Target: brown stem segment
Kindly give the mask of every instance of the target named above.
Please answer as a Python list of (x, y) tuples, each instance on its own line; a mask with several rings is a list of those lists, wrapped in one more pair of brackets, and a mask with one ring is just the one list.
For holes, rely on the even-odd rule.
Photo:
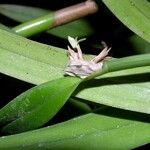
[(83, 2), (69, 7), (53, 12), (55, 13), (50, 13), (44, 16), (39, 17), (28, 21), (21, 24), (11, 29), (20, 35), (25, 36), (23, 37), (28, 37), (39, 33), (54, 27), (57, 26), (67, 23), (85, 16), (89, 14), (91, 14), (97, 11), (98, 10), (98, 6), (97, 5), (94, 1), (90, 0), (85, 1), (87, 2)]
[(54, 12), (54, 17), (55, 23), (54, 21), (54, 26), (58, 26), (72, 21), (88, 15), (91, 14), (96, 13), (94, 12), (98, 11), (98, 7), (96, 3), (92, 0), (86, 0), (88, 1), (84, 2), (68, 7)]

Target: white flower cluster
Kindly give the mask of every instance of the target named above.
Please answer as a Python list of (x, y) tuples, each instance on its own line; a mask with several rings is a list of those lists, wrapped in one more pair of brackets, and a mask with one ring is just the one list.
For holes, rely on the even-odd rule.
[(76, 38), (71, 38), (73, 37), (68, 36), (68, 40), (72, 48), (71, 49), (69, 45), (68, 47), (69, 55), (69, 62), (65, 70), (65, 74), (72, 76), (76, 76), (81, 78), (85, 78), (86, 77), (94, 72), (99, 70), (102, 69), (103, 63), (103, 61), (106, 57), (111, 48), (108, 48), (105, 43), (105, 48), (101, 51), (102, 52), (90, 61), (87, 61), (83, 59), (82, 52), (79, 43), (80, 42), (86, 39), (77, 40), (77, 36)]

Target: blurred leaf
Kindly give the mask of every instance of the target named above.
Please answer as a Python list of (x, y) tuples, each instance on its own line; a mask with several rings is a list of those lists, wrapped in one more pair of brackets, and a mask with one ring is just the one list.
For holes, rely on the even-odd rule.
[(118, 19), (134, 32), (141, 37), (147, 41), (150, 42), (150, 2), (149, 2), (146, 0), (123, 0), (116, 3), (116, 0), (103, 0), (103, 1), (106, 5)]
[(136, 51), (139, 53), (143, 54), (146, 53), (150, 53), (150, 43), (148, 42), (136, 35), (133, 35), (129, 37), (128, 41), (134, 49)]
[[(78, 98), (74, 97), (72, 98), (70, 98), (69, 101), (70, 102), (72, 106), (76, 107), (78, 110), (79, 111), (83, 113), (88, 113), (92, 112), (92, 110), (90, 106), (86, 103), (85, 104), (86, 100), (83, 101)], [(102, 105), (98, 105), (98, 107), (105, 107), (103, 105), (101, 106)]]
[(11, 29), (4, 25), (0, 23), (0, 29), (1, 29), (14, 33)]
[(123, 111), (116, 109), (109, 108), (103, 110), (96, 114), (93, 113), (81, 116), (62, 123), (51, 126), (45, 128), (19, 134), (8, 136), (4, 136), (0, 138), (0, 149), (22, 149), (20, 150), (26, 149), (30, 149), (34, 150), (41, 149), (63, 150), (70, 149), (83, 149), (88, 150), (95, 149), (93, 150), (104, 149), (132, 149), (142, 145), (148, 144), (150, 141), (150, 126), (149, 122), (150, 122), (149, 116), (144, 115), (139, 113), (135, 113), (127, 111)]
[[(17, 78), (34, 84), (40, 84), (47, 81), (63, 77), (64, 71), (63, 71), (68, 61), (67, 57), (66, 52), (61, 49), (54, 47), (38, 43), (10, 33), (0, 29), (0, 53), (1, 51), (0, 60), (0, 72)], [(97, 79), (89, 81), (80, 85), (78, 89), (74, 95), (77, 97), (94, 102), (102, 104), (119, 108), (141, 112), (150, 113), (150, 84), (149, 80), (150, 72), (150, 66), (142, 67), (120, 71), (107, 74), (102, 76)], [(86, 59), (92, 56), (85, 55)]]
[[(43, 15), (45, 15), (51, 11), (39, 8), (26, 6), (17, 5), (1, 4), (0, 4), (0, 13), (10, 18), (20, 22), (24, 22), (29, 20), (32, 19), (39, 17)], [(93, 34), (94, 31), (88, 22), (84, 19), (82, 19), (75, 21), (52, 29), (46, 32), (59, 37), (67, 39), (68, 35), (75, 37), (77, 36), (80, 37), (86, 37), (92, 34)]]
[(32, 19), (45, 15), (50, 12), (49, 10), (38, 8), (36, 8), (28, 6), (17, 5), (11, 4), (0, 4), (0, 13), (10, 18), (20, 22), (24, 22), (29, 20)]
[(48, 34), (49, 33), (56, 36), (63, 38), (66, 38), (67, 40), (68, 35), (74, 37), (87, 37), (94, 33), (94, 31), (90, 25), (86, 20), (82, 19), (76, 21), (74, 21), (70, 23), (54, 28), (50, 30), (48, 30)]
[(37, 128), (41, 126), (50, 120), (60, 109), (62, 107), (81, 81), (81, 79), (77, 78), (69, 77), (65, 77), (67, 78), (62, 78), (55, 80), (47, 82), (38, 86), (34, 87), (17, 97), (0, 110), (0, 123), (5, 125), (2, 129), (2, 131), (10, 133), (13, 133), (25, 131)]

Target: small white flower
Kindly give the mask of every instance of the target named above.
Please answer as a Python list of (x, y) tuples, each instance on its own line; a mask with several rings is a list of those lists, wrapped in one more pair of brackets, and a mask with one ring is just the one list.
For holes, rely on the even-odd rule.
[(65, 74), (72, 76), (77, 76), (81, 78), (85, 78), (86, 77), (94, 72), (99, 70), (102, 69), (103, 63), (103, 61), (106, 57), (111, 48), (108, 48), (106, 44), (106, 43), (103, 42), (104, 48), (101, 53), (94, 58), (90, 61), (87, 61), (83, 59), (82, 52), (79, 43), (80, 42), (86, 39), (77, 40), (77, 36), (75, 39), (69, 36), (68, 37), (68, 41), (72, 47), (71, 49), (68, 45), (69, 57), (69, 62), (66, 69), (65, 70)]

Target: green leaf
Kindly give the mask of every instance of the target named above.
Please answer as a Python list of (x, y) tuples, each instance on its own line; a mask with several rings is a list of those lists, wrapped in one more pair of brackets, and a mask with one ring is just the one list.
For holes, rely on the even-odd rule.
[(41, 126), (50, 120), (60, 109), (62, 107), (81, 81), (79, 78), (67, 77), (47, 82), (38, 86), (34, 87), (17, 97), (0, 110), (0, 122), (5, 125), (2, 129), (2, 131), (10, 133), (13, 133), (25, 131), (37, 128)]
[[(40, 84), (47, 81), (63, 77), (64, 71), (63, 71), (68, 61), (66, 53), (67, 52), (55, 47), (49, 46), (32, 41), (16, 35), (12, 34), (0, 29), (0, 49), (1, 53), (0, 58), (0, 72), (17, 78), (34, 84)], [(77, 97), (85, 99), (94, 102), (102, 104), (119, 108), (141, 112), (150, 113), (150, 98), (149, 100), (150, 92), (150, 81), (149, 83), (150, 66), (142, 67), (120, 71), (115, 72), (107, 74), (102, 76), (97, 79), (89, 81), (80, 85), (78, 89), (74, 95)], [(92, 56), (85, 55), (86, 59)]]
[(78, 87), (78, 91), (76, 91), (76, 95), (77, 97), (86, 99), (90, 101), (98, 103), (115, 107), (130, 110), (147, 113), (150, 114), (150, 97), (149, 99), (150, 93), (150, 84), (149, 80), (150, 72), (150, 66), (146, 66), (148, 67), (142, 67), (120, 71), (108, 73), (108, 74), (101, 76), (96, 79), (83, 83)]
[(132, 149), (142, 145), (148, 144), (150, 141), (150, 130), (149, 117), (139, 113), (135, 113), (127, 111), (123, 111), (116, 109), (108, 108), (95, 114), (93, 113), (81, 116), (62, 123), (51, 126), (44, 128), (19, 134), (8, 136), (4, 136), (0, 138), (0, 149), (14, 150), (19, 149), (23, 150), (24, 149), (30, 149), (34, 150), (41, 149), (50, 149), (54, 150), (65, 149), (83, 149), (87, 150), (96, 149), (94, 150), (103, 149)]
[(70, 23), (64, 24), (66, 25), (59, 26), (50, 30), (47, 31), (47, 33), (49, 33), (53, 35), (57, 36), (61, 38), (67, 39), (68, 35), (74, 37), (78, 37), (82, 38), (83, 37), (87, 37), (93, 34), (94, 33), (94, 29), (92, 29), (92, 28), (88, 22), (84, 19), (79, 19), (81, 20), (74, 21)]
[[(28, 21), (35, 18), (45, 15), (51, 11), (39, 8), (26, 6), (17, 5), (1, 4), (0, 7), (0, 13), (8, 17), (17, 21), (22, 22)], [(93, 34), (94, 31), (89, 23), (84, 19), (81, 19), (67, 24), (65, 25), (60, 26), (49, 30), (46, 32), (56, 36), (67, 39), (66, 38), (68, 37), (68, 33), (70, 36), (77, 37), (75, 36), (82, 37), (86, 37), (92, 34)]]
[(133, 35), (129, 37), (128, 40), (128, 41), (134, 49), (136, 51), (139, 53), (143, 54), (146, 53), (150, 53), (150, 43), (148, 42), (136, 35)]
[(0, 23), (0, 29), (1, 29), (14, 33), (11, 29), (4, 25)]
[(130, 29), (138, 35), (147, 41), (150, 42), (150, 2), (149, 2), (146, 0), (123, 0), (116, 3), (116, 0), (103, 0), (103, 1), (106, 5), (113, 13), (116, 17)]
[(0, 47), (1, 54), (0, 57), (0, 70), (1, 72), (6, 74), (17, 78), (34, 84), (39, 84), (55, 79), (62, 77), (63, 77), (65, 67), (67, 63), (67, 55), (65, 51), (59, 48), (42, 44), (35, 42), (32, 41), (10, 33), (0, 29), (0, 42), (1, 40)]
[(29, 20), (32, 19), (45, 15), (50, 12), (49, 10), (38, 8), (31, 7), (29, 6), (25, 6), (10, 4), (1, 4), (0, 7), (0, 13), (10, 18), (20, 22), (24, 22)]
[[(72, 98), (70, 98), (69, 101), (71, 105), (77, 108), (79, 112), (85, 113), (89, 113), (93, 111), (92, 110), (90, 106), (86, 103), (85, 104), (85, 100), (83, 101), (78, 98), (74, 97)], [(99, 107), (102, 106), (100, 107), (105, 107), (103, 105), (101, 106), (100, 104)]]
[(0, 23), (0, 29), (5, 30), (11, 33), (16, 34), (18, 34), (13, 31), (13, 30), (6, 26)]

